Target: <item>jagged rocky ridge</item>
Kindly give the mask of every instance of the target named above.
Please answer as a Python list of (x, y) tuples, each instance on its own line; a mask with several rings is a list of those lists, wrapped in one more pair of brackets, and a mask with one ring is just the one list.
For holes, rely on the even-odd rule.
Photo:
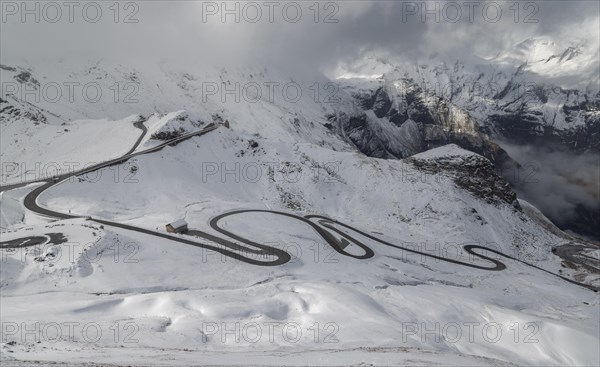
[(450, 177), (456, 185), (471, 193), (472, 195), (493, 205), (507, 205), (511, 206), (518, 211), (522, 210), (515, 193), (511, 188), (508, 182), (498, 175), (493, 164), (489, 160), (479, 155), (449, 154), (444, 156), (436, 157), (436, 159), (425, 159), (414, 157), (409, 158), (408, 161), (421, 170), (433, 174), (441, 172)]
[(355, 85), (349, 85), (345, 88), (356, 100), (360, 107), (352, 116), (342, 112), (330, 117), (342, 136), (346, 136), (366, 155), (382, 158), (404, 158), (426, 150), (452, 143), (482, 155), (498, 164), (510, 163), (511, 159), (502, 148), (493, 142), (483, 133), (475, 120), (464, 110), (424, 90), (409, 79), (402, 79), (392, 82), (384, 80), (369, 83), (366, 88), (355, 89)]

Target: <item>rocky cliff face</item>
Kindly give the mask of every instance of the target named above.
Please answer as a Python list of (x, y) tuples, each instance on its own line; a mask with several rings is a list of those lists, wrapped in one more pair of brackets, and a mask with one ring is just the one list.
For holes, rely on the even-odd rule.
[(573, 151), (579, 153), (590, 151), (599, 152), (600, 122), (600, 94), (597, 87), (577, 89), (561, 87), (529, 71), (527, 61), (514, 69), (492, 65), (468, 65), (457, 61), (451, 68), (444, 63), (431, 65), (420, 65), (414, 68), (409, 68), (407, 73), (391, 72), (384, 75), (385, 80), (394, 80), (405, 78), (406, 73), (420, 87), (467, 112), (471, 118), (475, 120), (483, 132), (494, 139), (501, 139), (517, 144), (529, 144)]
[(404, 158), (420, 152), (448, 144), (456, 144), (463, 148), (483, 155), (499, 166), (515, 164), (504, 150), (492, 141), (473, 118), (463, 109), (421, 88), (414, 80), (407, 78), (396, 80), (388, 80), (384, 78), (363, 85), (352, 80), (345, 83), (344, 88), (356, 101), (360, 108), (351, 115), (343, 112), (331, 117), (340, 133), (349, 138), (364, 154), (381, 158)]
[(515, 211), (523, 211), (517, 199), (517, 196), (508, 183), (496, 173), (494, 165), (488, 160), (480, 155), (470, 154), (464, 154), (457, 146), (449, 145), (440, 150), (448, 153), (440, 156), (436, 156), (435, 159), (428, 159), (427, 154), (409, 158), (408, 161), (419, 169), (432, 174), (438, 173), (442, 173), (452, 178), (455, 185), (464, 189), (470, 193), (475, 197), (497, 206), (506, 205), (513, 207)]
[[(520, 98), (507, 102), (498, 95), (496, 99), (496, 111), (489, 116), (488, 125), (485, 130), (491, 135), (519, 144), (532, 144), (538, 146), (552, 147), (581, 153), (589, 151), (600, 152), (600, 95), (591, 95), (575, 90), (563, 90), (559, 88), (545, 87), (536, 87), (536, 90), (528, 91)], [(511, 89), (518, 88), (511, 85), (507, 85)], [(558, 107), (551, 100), (558, 101)]]
[[(366, 111), (371, 111), (381, 124), (382, 119), (398, 127), (410, 119), (419, 125), (423, 143), (422, 149), (438, 146), (440, 142), (452, 142), (482, 154), (487, 145), (484, 140), (501, 140), (520, 145), (529, 144), (580, 153), (600, 151), (600, 92), (592, 90), (566, 89), (537, 80), (533, 75), (525, 70), (525, 66), (510, 70), (488, 65), (466, 66), (459, 61), (451, 67), (444, 63), (432, 65), (417, 65), (398, 67), (384, 74), (377, 80), (366, 81), (349, 79), (342, 81), (343, 88), (356, 99), (357, 103)], [(383, 138), (381, 142), (387, 148), (393, 147), (394, 143)]]

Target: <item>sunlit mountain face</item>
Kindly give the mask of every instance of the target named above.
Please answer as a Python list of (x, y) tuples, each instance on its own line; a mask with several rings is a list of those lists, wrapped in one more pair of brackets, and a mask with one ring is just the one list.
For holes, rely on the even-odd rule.
[(8, 366), (48, 365), (73, 366), (321, 365), (598, 366), (600, 251), (599, 243), (600, 4), (586, 1), (476, 2), (287, 2), (5, 2), (1, 2), (0, 105), (0, 360)]

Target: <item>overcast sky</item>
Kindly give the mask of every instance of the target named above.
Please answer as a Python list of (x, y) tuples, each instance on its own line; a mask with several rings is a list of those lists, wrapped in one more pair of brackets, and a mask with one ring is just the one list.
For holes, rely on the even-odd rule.
[[(521, 2), (515, 7), (515, 1), (478, 2), (465, 0), (454, 2), (354, 1), (320, 2), (317, 11), (313, 1), (285, 2), (231, 2), (224, 6), (233, 11), (222, 23), (223, 2), (180, 1), (153, 1), (121, 2), (117, 13), (112, 1), (92, 3), (79, 2), (71, 8), (60, 1), (49, 5), (29, 0), (24, 9), (21, 1), (2, 1), (1, 57), (4, 62), (18, 58), (59, 57), (100, 57), (113, 58), (122, 62), (136, 58), (151, 60), (177, 58), (191, 61), (232, 62), (267, 64), (271, 62), (298, 67), (330, 68), (341, 61), (353, 60), (371, 52), (395, 55), (411, 60), (424, 58), (435, 52), (455, 57), (492, 56), (529, 37), (547, 37), (562, 44), (576, 43), (586, 45), (587, 51), (597, 54), (599, 46), (599, 1), (553, 1)], [(424, 10), (430, 11), (423, 20)], [(103, 13), (98, 17), (98, 5)], [(303, 13), (296, 16), (299, 7)]]

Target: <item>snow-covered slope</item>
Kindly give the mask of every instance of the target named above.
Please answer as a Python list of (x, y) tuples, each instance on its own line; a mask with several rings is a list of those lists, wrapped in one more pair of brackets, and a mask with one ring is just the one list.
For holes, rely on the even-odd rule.
[[(207, 364), (336, 365), (598, 365), (598, 297), (590, 290), (560, 277), (598, 286), (598, 277), (575, 266), (571, 270), (552, 250), (578, 241), (549, 226), (541, 214), (519, 199), (486, 158), (446, 142), (469, 144), (487, 154), (504, 152), (488, 140), (478, 121), (463, 109), (407, 82), (408, 94), (389, 93), (402, 79), (354, 83), (337, 92), (335, 100), (327, 99), (327, 79), (319, 75), (294, 77), (271, 69), (183, 69), (165, 65), (127, 67), (101, 62), (74, 70), (68, 65), (4, 66), (1, 79), (42, 86), (53, 80), (97, 83), (104, 93), (117, 83), (135, 82), (137, 102), (117, 103), (110, 99), (93, 103), (43, 100), (31, 105), (18, 96), (2, 96), (2, 163), (14, 161), (38, 162), (104, 161), (136, 148), (137, 153), (213, 123), (221, 127), (209, 133), (132, 158), (100, 173), (59, 182), (36, 199), (39, 206), (83, 218), (56, 220), (24, 210), (26, 196), (40, 184), (2, 192), (0, 198), (4, 244), (23, 237), (39, 244), (3, 249), (0, 273), (2, 319), (2, 359), (30, 360), (165, 365)], [(288, 253), (291, 260), (277, 266), (257, 266), (240, 260), (253, 254), (238, 251), (239, 258), (224, 256), (221, 238), (238, 243), (244, 239)], [(298, 100), (276, 88), (272, 99), (247, 87), (272, 83), (296, 83), (303, 93)], [(343, 249), (337, 252), (314, 229), (321, 226), (340, 239)], [(184, 217), (191, 232), (168, 235), (165, 225)], [(235, 210), (259, 210), (227, 216), (218, 222), (228, 236), (208, 224), (220, 215)], [(239, 84), (240, 95), (207, 92), (207, 87), (234, 88)], [(312, 229), (304, 215), (321, 214), (339, 222), (311, 219)], [(486, 247), (472, 250), (493, 260), (472, 254), (465, 245)], [(274, 254), (260, 254), (257, 261), (272, 261)], [(376, 90), (375, 98), (355, 98), (357, 92), (367, 95)], [(13, 142), (28, 135), (37, 143)], [(314, 82), (322, 93), (315, 98)], [(406, 112), (408, 119), (393, 123)]]
[(72, 122), (64, 122), (58, 125), (44, 124), (40, 125), (32, 124), (27, 121), (15, 121), (2, 124), (2, 134), (1, 139), (2, 151), (1, 155), (2, 167), (1, 185), (33, 181), (63, 173), (75, 171), (109, 159), (119, 157), (128, 152), (142, 131), (135, 128), (134, 123), (139, 120), (139, 116), (131, 116), (122, 120), (110, 121), (105, 119), (97, 120), (83, 120)]
[[(295, 77), (265, 68), (237, 68), (232, 70), (198, 66), (193, 67), (195, 74), (172, 64), (127, 66), (106, 61), (85, 62), (74, 66), (73, 62), (38, 62), (34, 67), (21, 59), (19, 66), (2, 65), (1, 73), (6, 85), (0, 103), (2, 118), (2, 148), (0, 155), (3, 184), (32, 180), (31, 175), (25, 179), (24, 170), (34, 170), (36, 162), (44, 167), (51, 163), (63, 166), (72, 160), (64, 154), (75, 151), (80, 152), (77, 162), (82, 163), (95, 162), (121, 155), (125, 147), (132, 144), (133, 136), (142, 133), (131, 125), (144, 116), (149, 130), (140, 147), (152, 145), (151, 139), (163, 139), (175, 133), (190, 130), (211, 122), (235, 121), (237, 129), (260, 134), (264, 137), (292, 141), (298, 140), (327, 145), (335, 149), (352, 149), (324, 126), (328, 123), (327, 116), (335, 112), (328, 98), (328, 79), (321, 75)], [(116, 146), (103, 146), (106, 136), (119, 133), (122, 139), (114, 139)], [(160, 131), (171, 118), (179, 121), (179, 125), (169, 124), (170, 131)], [(105, 153), (87, 151), (90, 149), (103, 149)], [(91, 139), (98, 139), (99, 144), (89, 144)], [(346, 95), (347, 104), (352, 105), (351, 98)], [(184, 111), (187, 115), (183, 116), (175, 111)]]
[[(98, 181), (81, 180), (65, 181), (43, 194), (39, 204), (60, 211), (123, 223), (165, 233), (165, 224), (183, 216), (191, 229), (222, 237), (206, 224), (212, 217), (232, 209), (264, 209), (300, 214), (320, 213), (401, 248), (394, 248), (337, 225), (339, 230), (360, 240), (375, 252), (371, 259), (358, 259), (337, 253), (303, 222), (271, 213), (248, 213), (225, 218), (220, 226), (240, 236), (290, 253), (290, 262), (273, 268), (250, 265), (215, 252), (80, 219), (52, 222), (34, 217), (12, 227), (22, 229), (2, 235), (4, 239), (61, 232), (74, 250), (69, 256), (58, 249), (68, 248), (65, 244), (8, 251), (2, 271), (2, 316), (20, 325), (76, 322), (76, 332), (90, 324), (104, 333), (92, 344), (88, 334), (50, 344), (47, 338), (38, 343), (11, 335), (2, 352), (24, 359), (63, 360), (77, 349), (76, 360), (111, 362), (125, 358), (132, 363), (196, 364), (201, 355), (216, 363), (339, 364), (413, 364), (502, 365), (506, 361), (529, 365), (597, 365), (598, 300), (593, 292), (520, 262), (489, 254), (507, 265), (503, 272), (472, 268), (468, 265), (490, 266), (487, 261), (464, 252), (462, 244), (482, 245), (560, 275), (562, 261), (551, 253), (551, 247), (566, 242), (524, 214), (507, 185), (484, 191), (478, 179), (502, 182), (486, 159), (451, 145), (414, 156), (409, 160), (378, 160), (350, 151), (337, 151), (311, 143), (269, 139), (239, 131), (233, 125), (147, 155), (137, 156), (135, 181), (124, 183), (103, 175)], [(410, 250), (463, 262), (466, 266), (414, 253)], [(346, 251), (360, 256), (364, 252), (352, 242)], [(306, 359), (276, 359), (302, 352)]]

